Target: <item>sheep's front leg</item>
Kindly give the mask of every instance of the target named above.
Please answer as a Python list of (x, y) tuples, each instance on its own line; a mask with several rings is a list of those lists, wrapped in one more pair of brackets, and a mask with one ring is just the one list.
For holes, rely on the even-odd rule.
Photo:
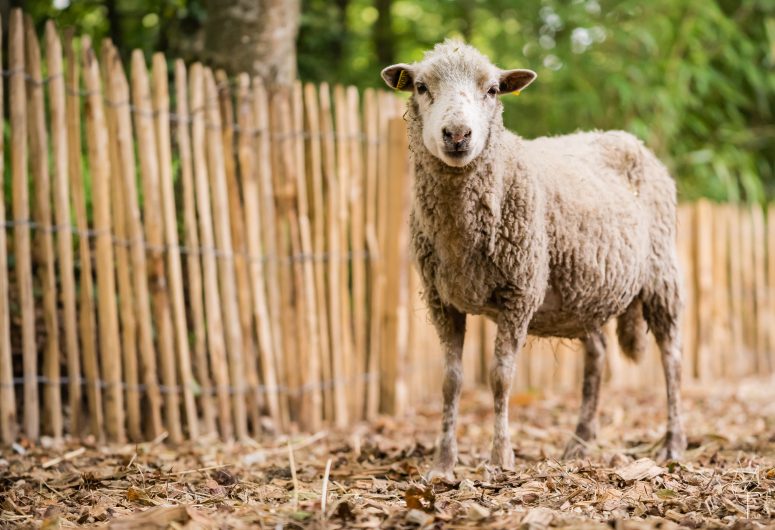
[(436, 477), (443, 477), (451, 480), (454, 478), (453, 469), (457, 459), (456, 425), (457, 421), (459, 401), (462, 387), (462, 354), (465, 331), (466, 315), (448, 306), (446, 306), (435, 311), (432, 317), (445, 350), (445, 364), (443, 386), (443, 398), (442, 431), (438, 444), (434, 464), (427, 478), (431, 480)]
[(504, 469), (511, 469), (514, 465), (514, 457), (510, 441), (508, 414), (510, 387), (513, 377), (516, 354), (521, 348), (524, 343), (526, 332), (526, 326), (515, 326), (510, 323), (499, 321), (498, 330), (496, 338), (494, 363), (490, 373), (490, 382), (494, 400), (494, 409), (495, 413), (492, 449), (490, 463)]

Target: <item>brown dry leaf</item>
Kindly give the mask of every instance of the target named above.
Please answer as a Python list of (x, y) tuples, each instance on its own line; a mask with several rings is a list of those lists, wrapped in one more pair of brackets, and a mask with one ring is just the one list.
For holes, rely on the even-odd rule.
[(658, 466), (651, 458), (642, 458), (615, 470), (616, 475), (626, 482), (630, 482), (638, 480), (650, 479), (661, 475), (667, 472), (665, 468)]
[(490, 511), (486, 508), (475, 502), (469, 502), (465, 504), (466, 508), (466, 514), (468, 518), (474, 521), (480, 521), (487, 518), (491, 515)]
[(109, 527), (112, 530), (122, 530), (165, 529), (173, 523), (183, 524), (191, 520), (186, 506), (157, 506), (126, 517), (116, 519), (110, 522)]
[(410, 509), (406, 515), (406, 521), (417, 525), (421, 528), (424, 528), (434, 522), (434, 516), (419, 509)]
[(414, 485), (407, 489), (404, 495), (407, 509), (411, 510), (413, 509), (422, 510), (426, 512), (432, 512), (435, 507), (435, 493), (431, 487), (425, 487)]
[(546, 508), (535, 508), (529, 510), (523, 518), (520, 528), (523, 530), (541, 530), (547, 528), (552, 522), (554, 518), (554, 514), (553, 511)]

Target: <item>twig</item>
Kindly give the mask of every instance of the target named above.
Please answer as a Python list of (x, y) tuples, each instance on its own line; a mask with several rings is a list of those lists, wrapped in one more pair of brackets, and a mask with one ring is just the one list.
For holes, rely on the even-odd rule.
[(58, 464), (62, 462), (79, 456), (85, 452), (85, 447), (80, 447), (80, 448), (66, 453), (59, 457), (54, 458), (43, 463), (42, 466), (43, 469), (47, 469)]
[[(242, 459), (244, 464), (249, 465), (262, 462), (272, 456), (278, 456), (288, 450), (284, 448), (273, 448), (271, 449), (262, 449), (246, 455)], [(327, 436), (328, 432), (326, 431), (320, 431), (294, 444), (288, 443), (289, 446), (293, 448), (293, 450), (298, 450), (313, 444)]]
[(292, 478), (294, 489), (294, 495), (293, 499), (294, 507), (298, 507), (298, 500), (299, 486), (296, 472), (294, 456), (292, 447), (289, 441), (287, 447), (289, 455), (289, 462)]
[(215, 465), (196, 469), (186, 470), (181, 471), (172, 473), (168, 473), (167, 476), (178, 476), (187, 474), (207, 471), (231, 466), (233, 464), (218, 464), (220, 465)]
[(324, 472), (322, 488), (321, 495), (321, 513), (323, 518), (326, 519), (327, 490), (327, 486), (329, 478), (332, 461), (330, 457), (326, 463), (325, 472)]

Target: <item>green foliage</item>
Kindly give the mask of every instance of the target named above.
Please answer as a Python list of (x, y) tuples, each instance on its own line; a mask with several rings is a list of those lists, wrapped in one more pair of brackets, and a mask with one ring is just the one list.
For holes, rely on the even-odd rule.
[[(579, 129), (627, 129), (642, 138), (666, 162), (678, 181), (683, 199), (707, 196), (719, 200), (763, 200), (775, 196), (775, 74), (775, 4), (769, 0), (656, 0), (646, 3), (635, 0), (553, 0), (434, 2), (422, 0), (394, 0), (392, 10), (396, 62), (419, 60), (424, 50), (449, 36), (465, 37), (504, 68), (528, 67), (538, 71), (539, 79), (518, 98), (506, 97), (505, 124), (526, 137), (569, 132)], [(375, 53), (369, 35), (380, 21), (371, 1), (354, 0), (346, 4), (347, 29), (333, 22), (341, 19), (334, 5), (323, 0), (305, 0), (300, 41), (300, 69), (302, 78), (378, 86), (381, 64), (374, 64)], [(343, 53), (327, 54), (329, 39), (344, 39)]]
[[(527, 137), (564, 133), (579, 129), (627, 129), (642, 138), (666, 162), (677, 179), (682, 198), (710, 197), (719, 200), (762, 200), (775, 198), (775, 1), (769, 0), (523, 0), (303, 0), (298, 47), (299, 76), (304, 80), (382, 87), (379, 72), (385, 59), (408, 62), (422, 58), (422, 52), (447, 37), (458, 36), (472, 42), (502, 67), (528, 67), (538, 71), (539, 79), (519, 97), (505, 98), (505, 124)], [(55, 18), (60, 26), (74, 25), (77, 32), (90, 34), (95, 41), (110, 35), (119, 42), (125, 55), (132, 47), (175, 54), (187, 47), (180, 42), (194, 39), (206, 15), (200, 0), (72, 0), (67, 9), (56, 9), (50, 0), (26, 0), (23, 5), (40, 26), (47, 17)], [(380, 27), (388, 34), (387, 44), (376, 37)]]

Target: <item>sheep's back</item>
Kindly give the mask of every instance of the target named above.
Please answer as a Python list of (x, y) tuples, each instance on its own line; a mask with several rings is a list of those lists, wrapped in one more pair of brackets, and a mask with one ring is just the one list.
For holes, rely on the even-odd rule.
[[(531, 334), (557, 336), (579, 336), (621, 313), (640, 291), (649, 276), (653, 240), (661, 223), (653, 217), (665, 215), (652, 205), (657, 189), (665, 186), (662, 175), (652, 175), (650, 154), (637, 139), (626, 133), (618, 132), (605, 133), (593, 132), (525, 141), (522, 159), (525, 168), (543, 192), (550, 259), (549, 287), (543, 305), (530, 324)], [(673, 204), (675, 199), (667, 197), (666, 202)]]

